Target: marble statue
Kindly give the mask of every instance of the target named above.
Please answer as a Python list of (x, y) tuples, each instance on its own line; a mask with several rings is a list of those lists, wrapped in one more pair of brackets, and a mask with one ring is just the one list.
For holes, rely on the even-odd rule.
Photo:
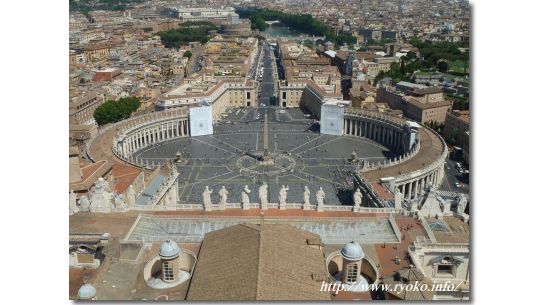
[(321, 185), (319, 189), (316, 193), (316, 197), (318, 206), (318, 209), (324, 205), (325, 193), (322, 188)]
[(114, 199), (112, 194), (109, 189), (108, 184), (101, 176), (95, 183), (93, 189), (90, 193), (90, 212), (101, 212), (105, 213), (112, 212), (113, 204)]
[(115, 208), (121, 211), (125, 211), (126, 210), (126, 206), (124, 200), (124, 196), (122, 195), (114, 195), (114, 204)]
[(466, 212), (464, 212), (467, 205), (467, 198), (465, 195), (461, 194), (459, 194), (457, 198), (457, 214), (462, 215), (465, 213)]
[(220, 203), (221, 205), (225, 205), (227, 202), (228, 192), (225, 187), (226, 186), (222, 186), (221, 190), (219, 192), (220, 199)]
[(79, 202), (80, 210), (86, 212), (90, 211), (90, 202), (86, 196), (84, 194), (79, 200)]
[(268, 186), (266, 182), (264, 181), (261, 186), (260, 186), (258, 191), (259, 195), (260, 204), (262, 209), (266, 209), (267, 208), (266, 206), (268, 203)]
[(310, 205), (310, 191), (307, 185), (304, 186), (303, 196), (303, 200), (305, 205)]
[(289, 187), (284, 185), (283, 184), (279, 192), (279, 203), (281, 207), (284, 206), (285, 206), (287, 198), (287, 192), (289, 189)]
[(213, 192), (212, 188), (211, 191), (207, 185), (205, 188), (205, 189), (202, 194), (203, 200), (203, 204), (205, 209), (207, 210), (207, 208), (211, 206), (211, 195)]
[(360, 188), (357, 188), (353, 195), (353, 204), (354, 202), (352, 209), (353, 212), (358, 212), (362, 202), (362, 194), (360, 190)]
[(79, 208), (76, 203), (76, 195), (73, 190), (71, 190), (69, 196), (69, 214), (71, 215), (76, 213), (79, 212)]
[(243, 206), (244, 209), (248, 208), (248, 206), (250, 202), (249, 197), (249, 193), (250, 195), (251, 191), (248, 187), (248, 185), (245, 185), (245, 186), (241, 193), (241, 202)]
[(130, 185), (127, 190), (126, 193), (126, 204), (129, 205), (134, 205), (136, 202), (136, 197), (134, 189), (135, 188), (131, 185)]

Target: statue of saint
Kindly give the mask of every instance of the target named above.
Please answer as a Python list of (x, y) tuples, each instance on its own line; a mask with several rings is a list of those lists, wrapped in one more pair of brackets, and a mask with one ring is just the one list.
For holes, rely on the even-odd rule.
[(279, 192), (279, 201), (280, 205), (284, 205), (286, 204), (287, 196), (287, 192), (289, 189), (289, 187), (284, 185), (283, 184)]
[(303, 196), (304, 204), (306, 205), (310, 205), (310, 191), (307, 185), (304, 186)]
[(244, 205), (248, 205), (250, 203), (249, 199), (249, 195), (251, 192), (251, 191), (248, 187), (248, 185), (245, 185), (245, 186), (241, 193), (241, 203)]
[(225, 205), (227, 202), (228, 191), (226, 190), (225, 186), (222, 186), (221, 190), (219, 192), (220, 200), (220, 204)]
[(258, 193), (259, 193), (259, 197), (261, 208), (265, 208), (265, 207), (268, 203), (268, 186), (266, 182), (264, 181), (260, 187)]
[(82, 211), (86, 212), (90, 210), (90, 203), (89, 199), (85, 196), (83, 194), (79, 200), (79, 204), (81, 211)]
[(122, 195), (114, 195), (114, 204), (115, 208), (121, 210), (121, 211), (125, 211), (126, 210), (126, 206), (124, 202), (124, 196)]
[(204, 190), (202, 195), (203, 199), (203, 204), (205, 208), (210, 207), (211, 205), (211, 195), (213, 192), (212, 188), (211, 191), (208, 186), (205, 186), (205, 190)]
[(321, 186), (320, 187), (318, 191), (317, 190), (316, 196), (318, 207), (323, 206), (324, 204), (325, 194)]

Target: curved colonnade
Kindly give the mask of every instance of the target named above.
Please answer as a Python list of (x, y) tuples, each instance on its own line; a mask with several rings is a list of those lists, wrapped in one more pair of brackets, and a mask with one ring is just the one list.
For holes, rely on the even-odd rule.
[[(389, 181), (391, 190), (396, 191), (396, 187), (408, 200), (417, 198), (420, 194), (424, 193), (428, 184), (437, 187), (442, 183), (444, 172), (444, 162), (448, 153), (448, 149), (442, 137), (426, 126), (421, 125), (418, 139), (411, 149), (397, 157), (383, 162), (373, 163), (365, 162), (360, 171), (367, 181), (374, 182), (383, 179)], [(121, 122), (121, 126), (114, 136), (111, 144), (114, 155), (124, 161), (136, 166), (150, 168), (155, 167), (155, 164), (144, 163), (133, 156), (134, 152), (152, 145), (183, 137), (188, 137), (190, 133), (189, 126), (188, 109), (173, 109), (154, 113), (134, 118)], [(346, 111), (344, 118), (344, 135), (368, 138), (394, 151), (400, 150), (402, 141), (404, 137), (404, 119), (362, 110)]]
[(137, 118), (126, 121), (113, 138), (112, 145), (112, 150), (117, 157), (127, 162), (137, 166), (146, 167), (155, 167), (155, 164), (144, 163), (140, 160), (133, 157), (134, 153), (149, 146), (178, 138), (187, 137), (190, 135), (190, 131), (188, 113), (188, 109), (174, 109), (165, 111), (153, 113), (146, 117)]
[[(448, 148), (441, 136), (428, 127), (421, 125), (417, 141), (411, 150), (396, 158), (373, 164), (368, 164), (360, 170), (362, 175), (370, 182), (378, 181), (383, 178), (389, 182), (392, 191), (396, 191), (396, 187), (408, 200), (414, 199), (425, 192), (427, 186), (431, 185), (436, 188), (441, 185), (444, 175), (444, 163), (448, 153)], [(346, 112), (344, 116), (344, 135), (363, 137), (370, 139), (395, 151), (399, 150), (404, 137), (404, 129), (405, 119), (384, 115), (379, 113), (360, 110)]]

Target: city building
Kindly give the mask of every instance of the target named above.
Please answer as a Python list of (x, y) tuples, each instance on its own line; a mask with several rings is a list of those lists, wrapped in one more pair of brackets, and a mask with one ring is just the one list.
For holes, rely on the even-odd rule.
[(440, 124), (444, 124), (446, 115), (452, 108), (452, 102), (448, 100), (444, 100), (444, 94), (440, 88), (432, 87), (427, 87), (420, 85), (404, 82), (400, 82), (394, 87), (387, 85), (378, 86), (376, 94), (376, 102), (381, 103), (387, 103), (391, 109), (402, 110), (405, 117), (423, 123), (435, 122)]
[(94, 110), (105, 102), (105, 96), (103, 90), (92, 90), (92, 91), (84, 93), (78, 96), (71, 98), (69, 105), (69, 125), (92, 125), (96, 123), (93, 116)]
[(468, 133), (470, 129), (470, 120), (469, 111), (462, 111), (454, 110), (447, 113), (444, 124), (443, 135), (447, 141), (453, 141), (453, 144), (460, 147), (469, 146), (469, 142)]

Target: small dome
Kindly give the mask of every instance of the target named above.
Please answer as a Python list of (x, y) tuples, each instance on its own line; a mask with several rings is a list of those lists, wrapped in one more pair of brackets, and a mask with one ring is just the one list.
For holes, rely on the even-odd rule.
[(86, 283), (79, 288), (78, 295), (79, 299), (91, 299), (95, 297), (96, 293), (96, 289), (90, 284)]
[(164, 258), (174, 258), (176, 257), (180, 254), (181, 250), (179, 246), (178, 246), (176, 242), (169, 240), (168, 240), (163, 243), (162, 243), (159, 251), (159, 255)]
[(360, 245), (354, 241), (348, 243), (342, 248), (341, 253), (344, 258), (351, 261), (356, 261), (361, 259), (364, 258), (364, 253)]

